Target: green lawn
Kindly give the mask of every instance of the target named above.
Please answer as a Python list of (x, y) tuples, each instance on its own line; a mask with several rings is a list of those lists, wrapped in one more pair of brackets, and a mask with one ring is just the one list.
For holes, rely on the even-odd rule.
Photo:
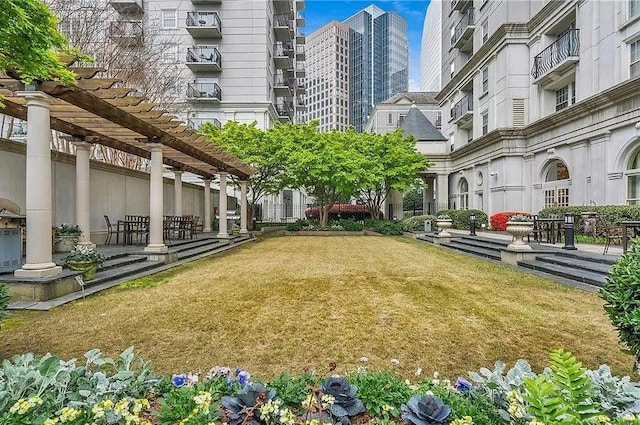
[(438, 372), (451, 377), (485, 366), (491, 367), (497, 358), (511, 363), (522, 356), (539, 369), (546, 364), (548, 351), (559, 346), (572, 351), (590, 368), (608, 362), (617, 373), (630, 374), (633, 358), (621, 353), (615, 332), (603, 311), (602, 302), (597, 296), (518, 271), (403, 238), (375, 237), (277, 237), (246, 245), (227, 254), (200, 261), (127, 287), (116, 288), (48, 312), (16, 312), (0, 332), (0, 358), (28, 351), (78, 357), (95, 346), (112, 355), (132, 345), (161, 372), (204, 371), (215, 365), (242, 366), (257, 376), (268, 377), (285, 370), (297, 372), (306, 367), (322, 369), (334, 360), (342, 370), (356, 367), (361, 356), (368, 357), (370, 366), (388, 368), (393, 357), (400, 360), (399, 371), (408, 376), (420, 366), (426, 373)]

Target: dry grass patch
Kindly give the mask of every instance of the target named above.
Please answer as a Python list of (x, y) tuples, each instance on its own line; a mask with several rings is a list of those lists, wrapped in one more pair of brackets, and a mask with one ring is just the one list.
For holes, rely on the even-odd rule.
[(360, 356), (366, 356), (373, 367), (389, 367), (391, 358), (400, 359), (399, 371), (408, 376), (419, 366), (428, 373), (435, 371), (451, 376), (491, 365), (499, 358), (510, 363), (523, 356), (539, 369), (546, 364), (549, 350), (560, 346), (572, 351), (589, 367), (608, 362), (619, 373), (631, 373), (632, 358), (621, 353), (615, 332), (604, 313), (601, 300), (594, 294), (587, 293), (505, 267), (401, 238), (365, 237), (281, 237), (246, 245), (232, 253), (196, 262), (129, 288), (117, 288), (49, 312), (15, 312), (11, 326), (0, 331), (0, 358), (27, 351), (43, 354), (49, 351), (64, 357), (78, 356), (96, 346), (112, 355), (132, 344), (146, 358), (153, 359), (158, 370), (168, 373), (180, 371), (203, 371), (215, 365), (239, 365), (259, 376), (268, 377), (285, 370), (296, 372), (305, 367), (322, 368), (334, 360), (344, 369), (355, 367)]

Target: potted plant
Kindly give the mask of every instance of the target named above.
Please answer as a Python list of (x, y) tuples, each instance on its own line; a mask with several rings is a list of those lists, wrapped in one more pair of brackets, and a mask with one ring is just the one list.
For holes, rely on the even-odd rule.
[(450, 237), (451, 235), (447, 230), (447, 229), (452, 227), (453, 223), (453, 221), (449, 215), (445, 214), (441, 214), (437, 216), (437, 225), (439, 232), (438, 236), (445, 237)]
[(93, 280), (98, 269), (106, 259), (106, 256), (101, 252), (95, 250), (95, 249), (85, 246), (77, 245), (65, 259), (65, 265), (70, 269), (76, 271), (81, 271), (83, 272), (82, 276), (85, 281)]
[(77, 243), (82, 232), (78, 225), (63, 224), (60, 226), (55, 228), (55, 248), (56, 252), (71, 252), (74, 247)]
[(516, 238), (508, 247), (508, 249), (519, 250), (529, 250), (532, 248), (524, 242), (523, 237), (531, 234), (533, 230), (533, 220), (530, 216), (520, 215), (515, 215), (510, 217), (507, 223), (506, 231)]

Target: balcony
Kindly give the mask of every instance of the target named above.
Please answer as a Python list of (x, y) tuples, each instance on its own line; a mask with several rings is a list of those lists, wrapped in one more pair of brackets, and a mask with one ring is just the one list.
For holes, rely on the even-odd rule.
[(274, 60), (276, 69), (281, 69), (285, 70), (289, 69), (293, 67), (293, 59), (294, 53), (293, 46), (288, 43), (276, 43), (274, 46)]
[(296, 81), (283, 74), (276, 74), (274, 80), (274, 91), (276, 97), (291, 98), (293, 95), (293, 87)]
[(455, 104), (451, 111), (452, 115), (452, 121), (456, 124), (461, 128), (466, 128), (471, 126), (468, 125), (473, 123), (473, 93), (469, 93)]
[(303, 79), (299, 79), (297, 85), (298, 90), (298, 94), (302, 95), (306, 94), (306, 85), (304, 80)]
[(109, 26), (109, 34), (112, 39), (121, 44), (132, 46), (137, 46), (143, 44), (143, 27), (141, 21), (117, 21), (115, 22), (111, 22)]
[(297, 45), (296, 48), (296, 60), (299, 61), (304, 61), (306, 60), (305, 47), (304, 45)]
[(203, 124), (208, 122), (213, 124), (214, 125), (219, 128), (223, 127), (222, 126), (221, 122), (216, 118), (192, 118), (187, 120), (187, 125), (191, 127), (196, 130), (199, 130)]
[(290, 15), (274, 15), (274, 31), (276, 40), (286, 42), (291, 42), (293, 38), (292, 36), (293, 32), (293, 23), (289, 16)]
[(186, 95), (188, 100), (195, 101), (208, 101), (221, 102), (221, 90), (220, 86), (216, 83), (188, 83)]
[(217, 48), (213, 47), (196, 47), (192, 48), (187, 48), (186, 65), (194, 72), (202, 71), (217, 72), (221, 71), (221, 56)]
[(299, 11), (296, 14), (296, 26), (299, 27), (304, 27), (305, 25), (305, 18), (303, 14)]
[(109, 4), (120, 14), (139, 14), (144, 12), (142, 0), (109, 0)]
[(535, 56), (531, 73), (535, 83), (546, 87), (560, 79), (565, 72), (574, 67), (579, 60), (580, 43), (579, 42), (579, 29), (570, 29), (559, 36), (557, 40), (545, 49), (539, 54)]
[(299, 10), (304, 10), (305, 6), (305, 0), (296, 0), (296, 9)]
[(451, 5), (451, 10), (457, 10), (462, 11), (466, 9), (468, 7), (473, 5), (473, 0), (452, 0)]
[(296, 43), (299, 44), (306, 44), (306, 40), (304, 31), (300, 28), (296, 28)]
[(454, 29), (454, 33), (451, 39), (451, 46), (465, 53), (473, 51), (473, 33), (475, 28), (474, 13), (474, 9), (470, 7), (464, 14)]
[(274, 105), (278, 117), (281, 122), (288, 122), (293, 120), (294, 110), (293, 104), (288, 102), (283, 103), (278, 103)]
[(222, 38), (221, 29), (221, 21), (217, 12), (188, 12), (186, 20), (186, 29), (193, 38)]
[(273, 0), (274, 12), (274, 13), (279, 14), (283, 14), (292, 13), (293, 5), (293, 1), (291, 0)]
[(296, 71), (295, 73), (297, 78), (304, 78), (306, 75), (305, 67), (303, 62), (297, 62), (296, 65)]

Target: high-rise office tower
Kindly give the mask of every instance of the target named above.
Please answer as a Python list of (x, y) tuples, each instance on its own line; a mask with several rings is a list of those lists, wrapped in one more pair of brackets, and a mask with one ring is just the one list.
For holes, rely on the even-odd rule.
[(343, 21), (350, 28), (349, 35), (349, 108), (350, 122), (358, 131), (362, 130), (368, 119), (375, 104), (389, 98), (395, 94), (408, 91), (408, 48), (407, 21), (394, 12), (386, 12), (376, 6), (372, 5)]
[(420, 90), (424, 92), (437, 92), (441, 90), (442, 48), (442, 0), (432, 0), (427, 7), (423, 28), (420, 57)]
[(319, 120), (319, 131), (346, 130), (349, 125), (349, 44), (349, 27), (336, 21), (332, 21), (308, 36), (307, 43), (306, 78), (308, 85), (306, 97), (306, 120)]

